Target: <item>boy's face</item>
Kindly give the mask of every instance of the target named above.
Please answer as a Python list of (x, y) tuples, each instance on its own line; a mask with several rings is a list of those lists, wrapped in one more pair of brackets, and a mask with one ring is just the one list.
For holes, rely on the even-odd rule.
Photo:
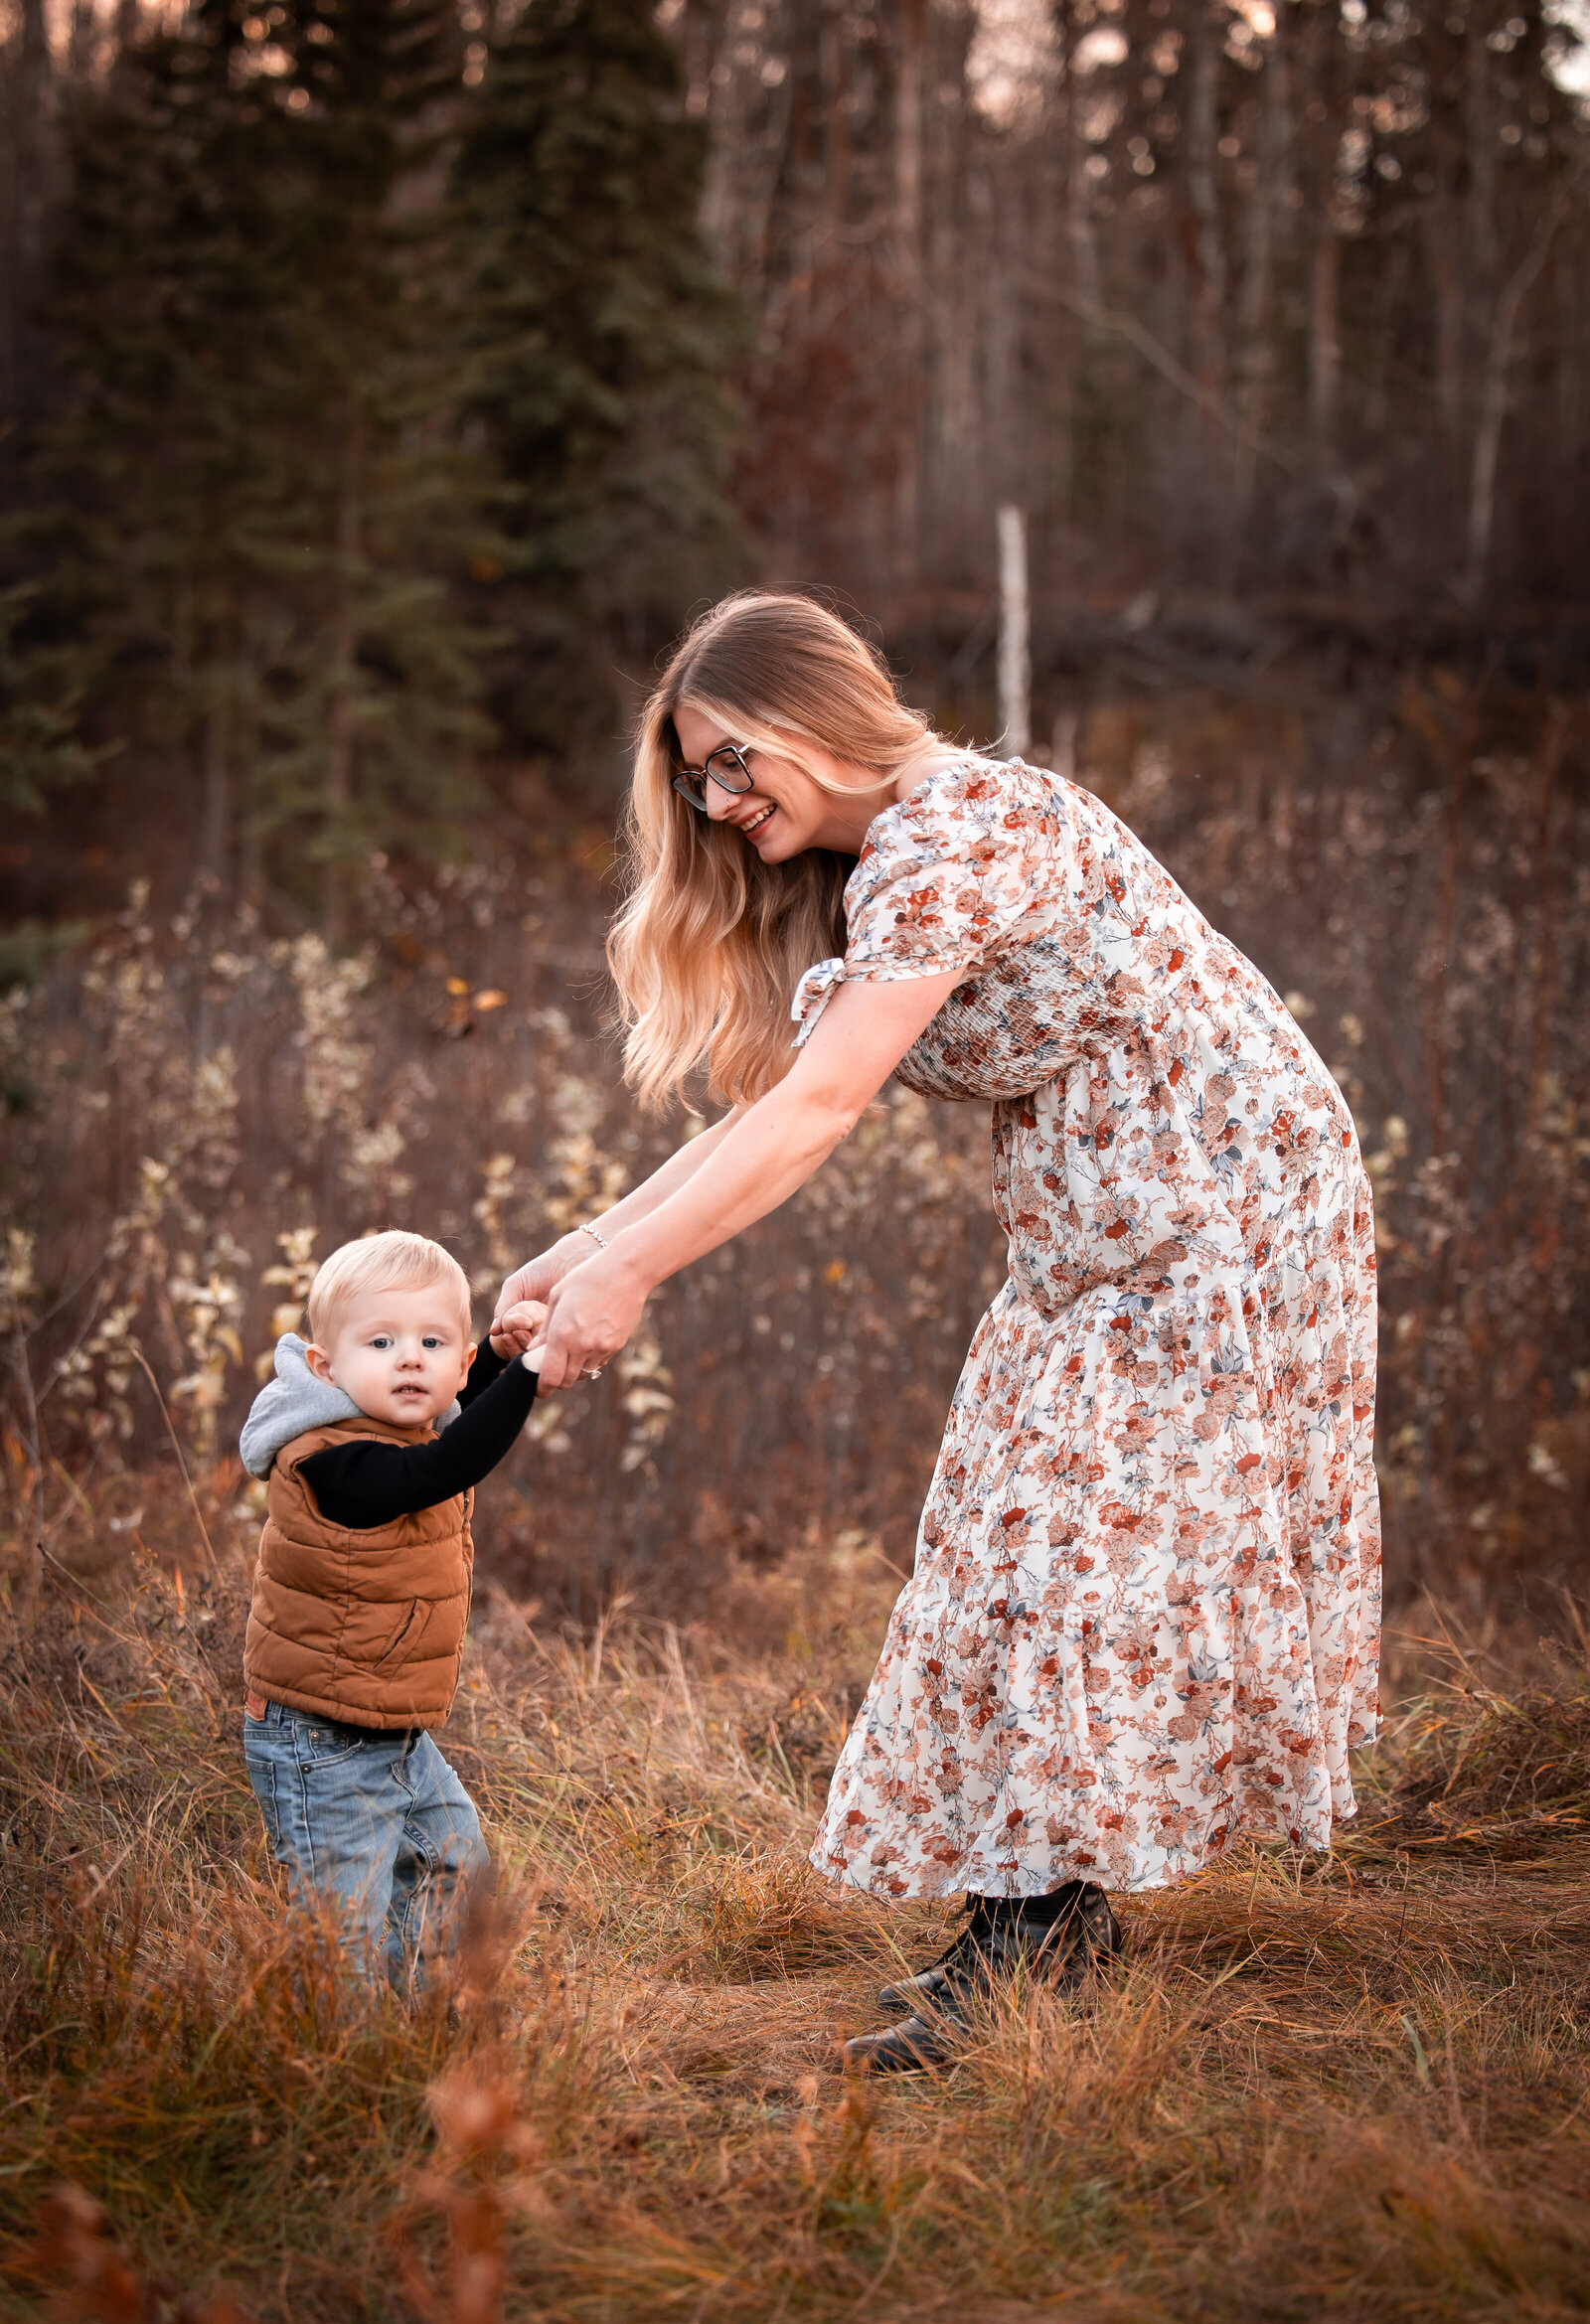
[(367, 1417), (400, 1425), (420, 1425), (435, 1420), (448, 1409), (465, 1384), (473, 1354), (452, 1291), (440, 1284), (399, 1290), (378, 1290), (363, 1296), (340, 1314), (329, 1347), (309, 1346), (306, 1359), (315, 1375), (344, 1389)]

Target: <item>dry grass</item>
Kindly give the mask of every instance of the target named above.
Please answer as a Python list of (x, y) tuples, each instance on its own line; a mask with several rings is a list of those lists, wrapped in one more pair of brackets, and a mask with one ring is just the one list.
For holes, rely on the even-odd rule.
[(1510, 1697), (1471, 1668), (1407, 1704), (1357, 1827), (1319, 1869), (1255, 1850), (1181, 1890), (1128, 1902), (1125, 1971), (1081, 2001), (1021, 1991), (992, 2011), (954, 2074), (904, 2085), (855, 2083), (836, 2071), (841, 2037), (871, 2024), (879, 1975), (933, 1943), (946, 1916), (925, 1908), (886, 1913), (811, 1878), (802, 1849), (878, 1604), (847, 1568), (780, 1580), (802, 1653), (738, 1668), (708, 1642), (621, 1618), (591, 1640), (539, 1636), (509, 1599), (488, 1593), (448, 1748), (481, 1799), (506, 1879), (499, 1915), (476, 1935), (457, 1993), (411, 2019), (344, 1977), (322, 1934), (283, 1917), (242, 1772), (233, 1692), (243, 1575), (231, 1569), (194, 1584), (149, 1561), (94, 1593), (55, 1572), (7, 1621), (0, 1752), (4, 1918), (0, 2210), (11, 2244), (4, 2312), (132, 2319), (542, 2319), (1074, 2316), (1079, 2319), (1570, 2319), (1590, 2308), (1586, 1972), (1590, 1967), (1590, 1677), (1572, 1655)]

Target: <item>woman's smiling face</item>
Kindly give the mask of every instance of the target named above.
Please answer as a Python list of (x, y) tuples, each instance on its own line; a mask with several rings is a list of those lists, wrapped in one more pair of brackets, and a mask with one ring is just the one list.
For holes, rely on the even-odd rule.
[[(706, 810), (713, 821), (732, 825), (765, 863), (783, 862), (814, 847), (859, 854), (870, 823), (893, 798), (893, 787), (880, 788), (867, 770), (850, 766), (803, 737), (800, 748), (828, 780), (842, 786), (838, 793), (829, 792), (799, 765), (756, 746), (744, 747), (743, 758), (754, 785), (738, 795), (710, 780), (706, 783)], [(700, 768), (713, 751), (741, 739), (711, 715), (687, 701), (676, 710), (674, 724), (685, 765)]]

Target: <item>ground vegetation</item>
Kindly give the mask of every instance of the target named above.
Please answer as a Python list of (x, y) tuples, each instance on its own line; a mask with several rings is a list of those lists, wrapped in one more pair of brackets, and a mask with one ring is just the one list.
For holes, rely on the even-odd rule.
[(118, 2319), (176, 2310), (195, 2319), (569, 2319), (987, 2314), (1010, 2324), (1063, 2307), (1087, 2319), (1571, 2319), (1590, 2298), (1584, 2014), (1590, 1697), (1574, 1640), (1513, 1670), (1443, 1650), (1433, 1615), (1406, 1645), (1388, 1742), (1360, 1762), (1364, 1807), (1326, 1861), (1248, 1848), (1182, 1888), (1124, 1901), (1128, 1954), (1111, 1982), (1069, 1997), (1018, 1986), (985, 2011), (953, 2072), (885, 2085), (842, 2076), (840, 2040), (875, 2022), (876, 1985), (944, 1940), (942, 1908), (885, 1910), (816, 1879), (803, 1860), (817, 1801), (885, 1600), (875, 1584), (822, 1550), (789, 1571), (734, 1653), (710, 1636), (618, 1615), (579, 1636), (550, 1630), (504, 1591), (486, 1593), (446, 1747), (481, 1798), (503, 1881), (451, 1987), (411, 2016), (351, 1979), (320, 1929), (285, 1918), (240, 1765), (235, 1691), (246, 1574), (203, 1547), (204, 1498), (163, 1514), (182, 1552), (163, 1565), (113, 1534), (91, 1589), (51, 1568), (34, 1596), (5, 1610), (0, 1778), (5, 1846), (0, 2163), (7, 2312)]

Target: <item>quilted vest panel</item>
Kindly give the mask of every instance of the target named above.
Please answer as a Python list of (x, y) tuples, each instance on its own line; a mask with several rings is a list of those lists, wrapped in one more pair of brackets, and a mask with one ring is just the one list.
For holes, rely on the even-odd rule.
[(307, 1432), (278, 1452), (267, 1482), (267, 1512), (254, 1576), (244, 1654), (245, 1684), (250, 1691), (293, 1708), (384, 1731), (441, 1724), (450, 1713), (459, 1675), (472, 1581), (471, 1491), (368, 1531), (337, 1526), (324, 1516), (299, 1468), (321, 1449), (365, 1438), (413, 1445), (429, 1440), (429, 1427), (401, 1427), (360, 1417)]

